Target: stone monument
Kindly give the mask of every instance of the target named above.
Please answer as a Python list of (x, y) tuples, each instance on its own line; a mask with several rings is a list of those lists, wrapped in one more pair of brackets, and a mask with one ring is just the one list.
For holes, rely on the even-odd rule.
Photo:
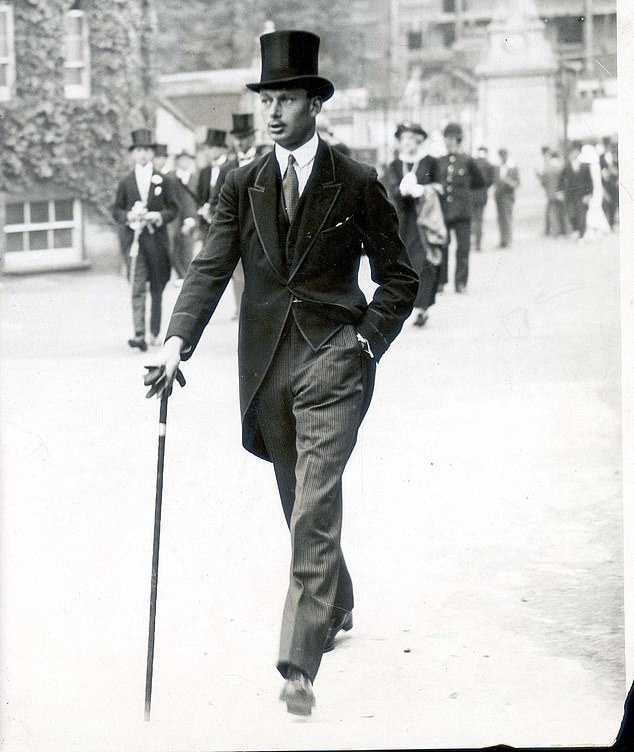
[(479, 112), (475, 147), (481, 142), (489, 147), (491, 156), (496, 158), (499, 147), (508, 148), (510, 155), (520, 169), (521, 186), (518, 192), (518, 201), (528, 210), (527, 201), (536, 201), (541, 195), (541, 188), (535, 176), (535, 166), (539, 161), (541, 145), (557, 146), (558, 136), (556, 86), (557, 60), (544, 32), (544, 26), (533, 0), (499, 0), (488, 28), (488, 49), (483, 61), (477, 68)]

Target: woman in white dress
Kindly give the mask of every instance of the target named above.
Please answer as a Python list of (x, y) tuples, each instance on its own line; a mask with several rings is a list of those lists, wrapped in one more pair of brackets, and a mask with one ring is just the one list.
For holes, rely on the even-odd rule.
[(602, 206), (603, 198), (603, 191), (600, 166), (599, 161), (599, 155), (594, 145), (585, 143), (581, 150), (580, 161), (589, 165), (594, 188), (588, 207), (586, 222), (586, 237), (604, 235), (610, 233), (610, 228), (608, 223)]

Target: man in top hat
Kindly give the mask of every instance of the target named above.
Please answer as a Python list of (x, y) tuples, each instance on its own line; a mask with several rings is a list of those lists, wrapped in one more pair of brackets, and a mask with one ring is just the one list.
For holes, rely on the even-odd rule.
[(140, 129), (132, 132), (132, 143), (130, 149), (135, 165), (134, 170), (121, 180), (118, 186), (112, 216), (125, 230), (126, 253), (138, 248), (138, 255), (135, 263), (131, 265), (132, 300), (134, 329), (134, 337), (128, 340), (128, 344), (143, 351), (147, 350), (145, 319), (146, 286), (149, 281), (151, 300), (150, 333), (152, 344), (157, 344), (161, 323), (162, 294), (170, 276), (169, 243), (166, 225), (177, 216), (178, 206), (172, 183), (153, 167), (154, 144), (150, 130)]
[(254, 125), (253, 113), (232, 113), (233, 127), (231, 131), (234, 141), (234, 146), (239, 166), (244, 166), (254, 160), (257, 155), (255, 143), (256, 139), (256, 131)]
[[(461, 293), (465, 291), (468, 280), (472, 206), (472, 190), (485, 187), (486, 182), (474, 160), (462, 151), (463, 130), (459, 123), (448, 123), (443, 132), (447, 154), (439, 158), (438, 162), (440, 181), (443, 189), (442, 204), (445, 221), (450, 238), (452, 231), (456, 240), (455, 291)], [(444, 248), (440, 285), (444, 286), (448, 280), (448, 263), (449, 241)]]
[(167, 166), (168, 156), (168, 148), (166, 144), (160, 143), (156, 143), (154, 146), (154, 152), (152, 160), (154, 167), (154, 169), (162, 174), (167, 174), (168, 172)]
[(229, 158), (229, 148), (226, 142), (226, 131), (217, 129), (208, 128), (204, 145), (204, 149), (207, 165), (200, 171), (197, 186), (197, 196), (199, 207), (198, 214), (200, 218), (201, 235), (205, 237), (209, 228), (219, 193), (216, 189), (221, 171), (226, 165), (229, 170), (237, 166), (237, 161)]
[[(326, 144), (316, 135), (315, 122), (323, 102), (334, 94), (334, 84), (318, 74), (319, 37), (306, 31), (277, 31), (261, 36), (262, 79), (247, 86), (259, 94), (268, 133), (276, 145), (268, 155), (230, 172), (221, 191), (213, 223), (204, 248), (192, 263), (174, 310), (150, 395), (169, 387), (180, 361), (192, 354), (239, 260), (243, 262), (246, 284), (240, 315), (239, 362), (243, 444), (248, 451), (272, 462), (291, 539), (291, 572), (282, 622), (278, 668), (286, 680), (281, 694), (289, 712), (309, 715), (315, 702), (312, 686), (324, 652), (333, 649), (337, 632), (352, 628), (353, 586), (340, 546), (342, 511), (342, 475), (371, 397), (376, 364), (394, 340), (411, 311), (418, 284), (398, 232), (398, 218), (373, 168), (357, 163)], [(366, 252), (377, 287), (369, 304), (357, 283), (361, 254)]]
[(427, 138), (427, 134), (420, 124), (408, 121), (398, 124), (395, 134), (398, 144), (398, 157), (387, 166), (383, 180), (389, 195), (396, 209), (399, 220), (400, 234), (405, 244), (411, 262), (419, 277), (419, 290), (414, 306), (418, 310), (414, 324), (419, 327), (424, 326), (428, 318), (427, 309), (434, 304), (439, 275), (439, 266), (432, 263), (428, 257), (428, 251), (421, 238), (418, 225), (419, 202), (424, 193), (424, 186), (438, 183), (438, 168), (437, 159), (424, 152), (423, 144)]
[(193, 250), (197, 221), (198, 201), (196, 188), (197, 184), (197, 176), (195, 172), (195, 156), (183, 150), (175, 158), (175, 170), (167, 176), (174, 182), (179, 210), (175, 221), (169, 224), (171, 245), (171, 253), (170, 260), (179, 281), (183, 279), (193, 256)]

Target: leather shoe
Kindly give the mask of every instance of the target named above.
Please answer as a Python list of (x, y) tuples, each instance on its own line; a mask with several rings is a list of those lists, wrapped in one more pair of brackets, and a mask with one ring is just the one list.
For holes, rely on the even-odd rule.
[(428, 315), (426, 311), (420, 310), (414, 322), (414, 326), (419, 327), (423, 327), (426, 323), (428, 319)]
[(330, 626), (328, 628), (323, 653), (328, 652), (334, 649), (335, 645), (335, 638), (339, 631), (349, 631), (353, 626), (352, 612), (345, 612), (340, 616), (332, 617)]
[(312, 680), (302, 672), (296, 669), (289, 669), (286, 680), (280, 695), (280, 700), (286, 702), (288, 712), (297, 715), (307, 716), (311, 714), (312, 708), (316, 703), (315, 697), (312, 686)]
[(133, 348), (139, 348), (143, 352), (147, 351), (147, 345), (145, 339), (142, 337), (135, 337), (128, 340), (128, 345)]

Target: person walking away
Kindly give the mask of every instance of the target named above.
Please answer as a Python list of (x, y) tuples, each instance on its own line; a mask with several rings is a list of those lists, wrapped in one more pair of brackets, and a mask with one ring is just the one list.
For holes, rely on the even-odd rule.
[(151, 301), (150, 330), (151, 344), (157, 345), (161, 323), (162, 293), (170, 277), (169, 242), (166, 225), (177, 216), (178, 207), (172, 183), (154, 169), (152, 162), (154, 147), (151, 131), (144, 129), (132, 131), (130, 151), (135, 162), (134, 170), (121, 180), (117, 189), (113, 210), (113, 219), (125, 228), (127, 253), (138, 247), (138, 255), (133, 266), (135, 275), (131, 278), (134, 337), (128, 340), (129, 346), (143, 351), (147, 350), (145, 322), (146, 287), (149, 282)]
[(447, 154), (438, 159), (439, 176), (442, 189), (441, 203), (448, 233), (448, 241), (443, 252), (443, 261), (438, 291), (441, 292), (448, 280), (449, 243), (453, 232), (456, 244), (455, 291), (462, 294), (466, 288), (468, 280), (472, 208), (471, 194), (474, 189), (485, 187), (486, 183), (473, 158), (462, 152), (463, 129), (459, 123), (448, 123), (443, 132)]
[(512, 245), (513, 231), (513, 208), (515, 200), (515, 193), (520, 183), (519, 170), (509, 158), (508, 151), (505, 147), (498, 150), (499, 164), (496, 168), (494, 193), (495, 197), (500, 238), (499, 248), (507, 248)]
[(476, 251), (481, 251), (482, 241), (484, 212), (488, 199), (489, 188), (493, 183), (494, 179), (495, 169), (488, 158), (488, 147), (482, 146), (478, 149), (475, 161), (477, 166), (484, 179), (485, 183), (483, 187), (472, 189), (471, 195), (472, 203), (472, 236), (474, 243), (474, 247)]
[(558, 186), (560, 199), (565, 202), (567, 216), (574, 234), (578, 241), (582, 241), (585, 235), (586, 227), (586, 217), (590, 200), (593, 190), (593, 183), (589, 166), (580, 161), (581, 146), (580, 142), (573, 142), (570, 147), (567, 159), (561, 173)]
[[(428, 309), (434, 304), (440, 275), (440, 265), (428, 259), (428, 249), (418, 228), (418, 202), (422, 198), (425, 186), (438, 182), (438, 164), (436, 158), (425, 153), (424, 146), (427, 134), (420, 124), (407, 121), (397, 125), (395, 135), (398, 145), (398, 157), (387, 166), (383, 179), (389, 196), (396, 209), (399, 221), (399, 231), (405, 245), (411, 264), (419, 276), (419, 290), (414, 304), (417, 314), (414, 324), (420, 327), (424, 326), (428, 319)], [(441, 222), (444, 229), (444, 220), (441, 215)]]
[(175, 221), (168, 226), (171, 231), (171, 264), (175, 272), (178, 281), (182, 282), (192, 258), (196, 232), (198, 203), (197, 196), (197, 176), (195, 172), (195, 157), (187, 152), (182, 150), (175, 158), (175, 170), (172, 176), (176, 190), (176, 196), (179, 210)]
[[(353, 587), (340, 546), (342, 514), (342, 476), (371, 397), (376, 366), (410, 314), (419, 283), (398, 233), (398, 218), (374, 169), (343, 155), (317, 137), (314, 124), (324, 102), (334, 94), (334, 84), (318, 74), (319, 37), (307, 31), (275, 31), (261, 37), (262, 70), (260, 81), (246, 86), (259, 94), (264, 121), (275, 146), (273, 152), (229, 173), (220, 194), (215, 216), (204, 249), (193, 259), (177, 301), (158, 363), (160, 375), (151, 391), (160, 395), (171, 384), (181, 359), (190, 358), (240, 259), (243, 263), (246, 283), (241, 308), (238, 346), (243, 444), (249, 451), (272, 462), (291, 541), (291, 570), (283, 615), (277, 668), (285, 680), (281, 696), (290, 713), (309, 715), (315, 703), (313, 684), (324, 653), (334, 648), (337, 632), (352, 628)], [(358, 284), (359, 262), (366, 253), (377, 288), (368, 304)]]

